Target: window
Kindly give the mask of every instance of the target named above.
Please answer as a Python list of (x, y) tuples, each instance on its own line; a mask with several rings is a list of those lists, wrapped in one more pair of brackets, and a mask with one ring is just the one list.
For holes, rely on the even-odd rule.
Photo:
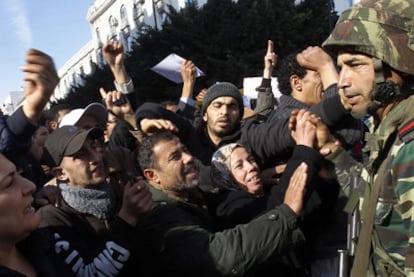
[(143, 10), (141, 5), (139, 4), (135, 4), (134, 7), (133, 11), (134, 15), (134, 19), (137, 26), (137, 27), (141, 27), (144, 23), (144, 10)]
[(115, 17), (111, 16), (109, 18), (110, 34), (110, 39), (115, 39), (116, 37), (116, 27), (118, 26), (118, 22)]
[(128, 26), (129, 26), (128, 21), (127, 15), (127, 11), (125, 7), (125, 5), (122, 5), (120, 9), (120, 15), (122, 27), (122, 29)]
[(162, 0), (154, 0), (154, 2), (157, 12), (161, 14), (162, 13), (164, 12), (164, 4)]
[(98, 26), (95, 31), (97, 40), (99, 44), (100, 46), (102, 42), (101, 37), (100, 30)]

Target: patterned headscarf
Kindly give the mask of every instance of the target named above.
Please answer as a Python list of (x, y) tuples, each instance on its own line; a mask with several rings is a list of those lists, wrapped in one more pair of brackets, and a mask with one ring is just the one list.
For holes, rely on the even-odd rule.
[(234, 179), (231, 172), (230, 166), (230, 158), (232, 153), (236, 148), (240, 147), (247, 148), (243, 145), (238, 143), (231, 143), (221, 147), (214, 153), (212, 157), (211, 168), (211, 174), (214, 185), (220, 189), (235, 190), (240, 190), (242, 189), (238, 183)]

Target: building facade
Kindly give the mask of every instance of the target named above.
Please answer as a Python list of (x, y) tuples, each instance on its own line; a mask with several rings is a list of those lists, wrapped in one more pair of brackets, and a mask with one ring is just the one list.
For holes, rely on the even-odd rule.
[(1, 113), (5, 115), (9, 115), (15, 111), (16, 109), (22, 105), (25, 99), (25, 96), (23, 91), (12, 91), (7, 93), (2, 101), (1, 108), (0, 106)]
[[(131, 43), (134, 38), (145, 32), (149, 27), (160, 29), (166, 18), (167, 9), (169, 5), (179, 10), (189, 4), (195, 3), (199, 7), (203, 6), (208, 0), (95, 0), (94, 4), (90, 7), (87, 13), (86, 18), (89, 23), (91, 31), (91, 40), (87, 43), (73, 56), (64, 65), (58, 72), (60, 79), (59, 83), (52, 98), (57, 99), (65, 97), (72, 85), (81, 85), (81, 75), (92, 73), (93, 68), (93, 64), (102, 65), (104, 61), (101, 54), (101, 48), (104, 42), (109, 39), (114, 39), (122, 41), (125, 47), (126, 52), (131, 51)], [(2, 100), (0, 109), (8, 114), (22, 103), (21, 95), (22, 91), (17, 92), (11, 92)], [(360, 0), (332, 0), (338, 13), (351, 6)], [(299, 3), (304, 0), (295, 0)]]
[(76, 85), (81, 85), (81, 75), (92, 73), (94, 63), (98, 65), (103, 65), (104, 61), (101, 51), (102, 45), (108, 40), (118, 40), (122, 42), (126, 52), (131, 51), (133, 39), (146, 32), (150, 27), (159, 30), (166, 19), (168, 6), (174, 7), (174, 9), (179, 10), (190, 4), (194, 3), (199, 6), (204, 5), (208, 0), (112, 0), (96, 0), (89, 9), (86, 17), (90, 25), (92, 39), (58, 70), (60, 81), (54, 93), (54, 99), (62, 98), (67, 94), (71, 86)]

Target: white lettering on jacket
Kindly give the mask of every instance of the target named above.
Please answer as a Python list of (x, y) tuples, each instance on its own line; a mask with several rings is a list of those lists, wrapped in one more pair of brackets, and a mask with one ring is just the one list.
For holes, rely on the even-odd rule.
[(63, 240), (59, 234), (55, 232), (54, 236), (55, 240), (55, 249), (56, 253), (62, 256), (65, 262), (77, 276), (87, 277), (91, 276), (114, 276), (118, 275), (130, 257), (130, 251), (121, 246), (113, 241), (107, 241), (103, 250), (94, 258), (92, 262), (85, 264), (84, 259), (76, 249), (71, 248), (70, 242)]

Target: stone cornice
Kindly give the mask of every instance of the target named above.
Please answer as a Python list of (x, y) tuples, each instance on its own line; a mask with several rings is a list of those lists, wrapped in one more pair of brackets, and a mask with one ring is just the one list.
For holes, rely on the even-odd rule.
[[(88, 11), (87, 15), (87, 19), (91, 24), (107, 10), (116, 0), (106, 0), (102, 1), (97, 1)], [(98, 6), (95, 5), (98, 4)]]

